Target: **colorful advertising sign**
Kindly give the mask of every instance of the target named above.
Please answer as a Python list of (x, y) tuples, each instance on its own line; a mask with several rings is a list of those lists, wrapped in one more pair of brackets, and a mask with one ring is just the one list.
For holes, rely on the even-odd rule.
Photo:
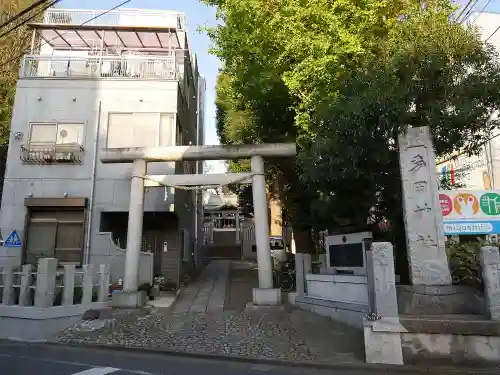
[(452, 191), (440, 191), (439, 197), (444, 226), (444, 235), (490, 234), (500, 233), (500, 191), (490, 190), (456, 190)]

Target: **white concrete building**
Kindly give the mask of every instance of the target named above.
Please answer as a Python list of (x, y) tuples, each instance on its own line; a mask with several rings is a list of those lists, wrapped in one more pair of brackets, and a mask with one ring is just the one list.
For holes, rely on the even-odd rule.
[[(35, 263), (39, 257), (56, 257), (61, 264), (112, 263), (112, 278), (123, 274), (123, 260), (126, 243), (132, 164), (102, 164), (98, 157), (99, 149), (167, 146), (203, 144), (204, 106), (203, 102), (205, 86), (199, 76), (196, 58), (190, 51), (185, 15), (170, 11), (124, 9), (112, 11), (100, 17), (95, 17), (106, 11), (48, 9), (43, 23), (30, 25), (33, 31), (32, 51), (22, 59), (15, 100), (0, 216), (0, 229), (4, 240), (15, 229), (22, 240), (22, 247), (0, 247), (0, 259), (4, 262), (7, 258), (16, 263)], [(174, 283), (178, 283), (184, 262), (190, 263), (196, 258), (198, 245), (195, 240), (202, 237), (202, 199), (196, 193), (160, 187), (149, 187), (145, 194), (141, 265), (141, 278), (147, 281), (155, 274), (161, 274)], [(148, 163), (148, 174), (203, 173), (203, 168), (196, 162), (177, 163)]]

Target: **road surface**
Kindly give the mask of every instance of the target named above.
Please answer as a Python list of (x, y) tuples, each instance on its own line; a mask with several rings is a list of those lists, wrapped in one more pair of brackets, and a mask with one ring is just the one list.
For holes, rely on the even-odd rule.
[[(104, 375), (108, 374), (117, 375), (261, 375), (362, 375), (385, 374), (385, 371), (344, 369), (332, 370), (321, 370), (291, 366), (278, 366), (213, 359), (198, 359), (190, 357), (163, 354), (101, 349), (93, 349), (37, 344), (30, 344), (4, 341), (0, 341), (0, 375)], [(396, 374), (408, 374), (414, 372), (401, 371)]]

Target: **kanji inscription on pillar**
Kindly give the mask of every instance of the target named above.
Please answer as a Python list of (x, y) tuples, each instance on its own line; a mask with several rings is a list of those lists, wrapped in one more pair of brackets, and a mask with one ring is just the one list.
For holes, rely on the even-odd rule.
[(431, 137), (428, 127), (420, 127), (418, 128), (409, 128), (405, 134), (400, 135), (399, 139), (401, 175), (402, 179), (404, 212), (410, 270), (410, 274), (413, 284), (419, 285), (445, 285), (452, 283), (445, 250), (442, 217), (440, 207), (437, 180), (435, 176), (436, 171), (435, 156), (433, 149)]

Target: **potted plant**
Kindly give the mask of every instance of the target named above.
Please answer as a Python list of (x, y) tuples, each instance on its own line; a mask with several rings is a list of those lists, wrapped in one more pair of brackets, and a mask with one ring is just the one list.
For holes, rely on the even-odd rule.
[(122, 291), (123, 287), (123, 282), (122, 278), (119, 278), (116, 283), (112, 283), (110, 286), (110, 294), (120, 293)]
[(153, 285), (153, 289), (152, 293), (155, 297), (158, 296), (159, 296), (161, 286), (164, 285), (165, 281), (164, 277), (161, 275), (154, 277)]

